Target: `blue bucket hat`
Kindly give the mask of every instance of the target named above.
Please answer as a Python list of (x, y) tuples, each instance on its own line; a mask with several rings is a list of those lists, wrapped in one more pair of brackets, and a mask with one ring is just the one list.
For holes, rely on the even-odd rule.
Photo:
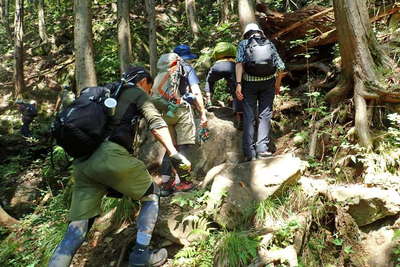
[(197, 55), (191, 53), (190, 47), (189, 46), (184, 44), (180, 44), (174, 48), (173, 52), (179, 55), (182, 59), (187, 60), (196, 59), (197, 57)]

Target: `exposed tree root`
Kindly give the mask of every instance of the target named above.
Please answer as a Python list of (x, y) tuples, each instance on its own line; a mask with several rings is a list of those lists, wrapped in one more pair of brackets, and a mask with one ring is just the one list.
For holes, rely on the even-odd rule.
[(11, 216), (0, 206), (0, 225), (5, 227), (11, 230), (13, 230), (15, 226), (19, 224), (20, 222), (16, 219)]
[(344, 78), (342, 74), (342, 76), (340, 80), (337, 85), (326, 94), (326, 99), (329, 104), (334, 105), (340, 102), (346, 98), (349, 94), (352, 88), (352, 84), (349, 80)]

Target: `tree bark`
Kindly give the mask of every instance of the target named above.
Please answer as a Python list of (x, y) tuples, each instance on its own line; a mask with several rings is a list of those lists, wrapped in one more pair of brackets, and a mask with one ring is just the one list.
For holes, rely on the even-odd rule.
[(221, 11), (220, 23), (226, 23), (228, 21), (229, 15), (229, 1), (227, 0), (218, 0), (219, 7)]
[(46, 31), (45, 19), (44, 6), (44, 0), (38, 0), (38, 19), (39, 31), (39, 35), (42, 41), (42, 42), (47, 43), (48, 41), (48, 37)]
[(150, 61), (150, 71), (152, 76), (155, 77), (155, 76), (157, 72), (157, 49), (156, 30), (156, 26), (155, 5), (155, 1), (153, 0), (146, 0), (145, 3), (148, 16), (149, 26), (149, 39)]
[(91, 0), (74, 0), (75, 25), (74, 30), (75, 63), (75, 72), (77, 87), (77, 93), (79, 94), (80, 90), (86, 87), (93, 86), (97, 85), (95, 68), (94, 61), (94, 55), (92, 31), (92, 21), (91, 4)]
[(238, 0), (238, 7), (240, 23), (243, 30), (245, 26), (250, 23), (255, 23), (256, 21), (253, 2), (252, 0)]
[(198, 39), (200, 31), (200, 27), (197, 21), (196, 12), (195, 0), (185, 0), (186, 15), (187, 15), (189, 25), (193, 34), (195, 39)]
[(378, 67), (385, 67), (385, 55), (381, 50), (373, 33), (369, 19), (367, 6), (364, 0), (334, 0), (334, 8), (338, 38), (339, 42), (342, 66), (342, 79), (338, 86), (327, 94), (327, 100), (331, 103), (337, 103), (343, 99), (349, 93), (353, 93), (354, 97), (355, 111), (355, 127), (360, 144), (368, 149), (372, 148), (372, 141), (370, 131), (370, 123), (371, 119), (367, 114), (368, 100), (380, 97), (366, 88), (366, 84), (375, 82), (379, 80)]
[(7, 0), (0, 0), (0, 12), (1, 22), (6, 31), (7, 35), (10, 40), (10, 42), (13, 38), (11, 30), (9, 23), (9, 1)]
[(19, 221), (11, 216), (0, 206), (0, 225), (7, 228), (12, 229), (13, 226), (20, 223), (19, 222)]
[(130, 10), (129, 1), (125, 0), (118, 0), (117, 8), (118, 20), (118, 33), (119, 51), (120, 67), (121, 73), (124, 73), (132, 61), (132, 49), (130, 29), (129, 18), (129, 12)]
[(23, 29), (24, 7), (24, 0), (15, 0), (15, 17), (14, 26), (15, 24), (14, 35), (15, 33), (14, 40), (15, 47), (14, 56), (15, 60), (14, 65), (14, 75), (15, 89), (14, 93), (15, 97), (20, 98), (25, 89), (24, 76), (24, 50), (23, 41), (24, 33)]

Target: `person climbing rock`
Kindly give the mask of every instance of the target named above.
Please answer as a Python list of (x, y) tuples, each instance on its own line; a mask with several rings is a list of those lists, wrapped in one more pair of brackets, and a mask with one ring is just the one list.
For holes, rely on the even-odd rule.
[[(190, 149), (196, 143), (196, 127), (194, 117), (193, 107), (197, 108), (200, 113), (200, 124), (202, 128), (206, 128), (207, 124), (206, 112), (203, 104), (202, 95), (199, 86), (199, 80), (193, 68), (186, 62), (198, 57), (191, 53), (189, 47), (185, 45), (179, 45), (173, 50), (182, 54), (180, 56), (176, 53), (169, 53), (161, 55), (158, 61), (157, 66), (159, 72), (155, 79), (153, 90), (154, 101), (159, 103), (164, 102), (164, 104), (156, 104), (163, 113), (163, 117), (167, 123), (176, 145), (179, 152), (188, 157)], [(162, 181), (161, 188), (161, 196), (167, 196), (176, 191), (187, 191), (193, 188), (193, 183), (188, 180), (189, 179), (178, 172), (174, 173), (171, 167), (169, 156), (165, 155), (162, 164), (160, 172)]]
[(274, 95), (279, 94), (281, 81), (285, 66), (276, 49), (273, 43), (265, 37), (264, 33), (256, 23), (250, 23), (246, 25), (243, 34), (243, 38), (238, 45), (236, 59), (236, 95), (238, 100), (243, 102), (243, 148), (245, 161), (255, 160), (271, 156), (272, 154), (269, 149), (270, 139), (271, 122), (273, 107)]
[(159, 188), (154, 182), (144, 163), (131, 154), (135, 123), (132, 125), (132, 119), (139, 114), (146, 120), (149, 128), (155, 137), (165, 148), (175, 169), (183, 173), (190, 171), (191, 163), (175, 149), (166, 124), (148, 96), (153, 81), (148, 71), (140, 67), (131, 66), (124, 75), (126, 87), (118, 99), (119, 103), (116, 108), (116, 124), (110, 135), (93, 154), (87, 158), (75, 160), (73, 164), (73, 175), (75, 180), (70, 211), (70, 222), (63, 239), (55, 250), (49, 262), (49, 267), (65, 267), (69, 266), (76, 251), (81, 245), (94, 221), (95, 217), (99, 215), (102, 198), (111, 191), (116, 192), (141, 202), (141, 209), (137, 219), (137, 228), (136, 243), (129, 257), (129, 266), (160, 266), (167, 260), (167, 249), (151, 250), (150, 243), (159, 212)]
[(213, 51), (212, 56), (215, 62), (209, 71), (206, 78), (206, 82), (204, 90), (206, 94), (206, 100), (209, 107), (211, 104), (211, 99), (214, 93), (214, 84), (218, 81), (222, 79), (226, 80), (229, 92), (232, 96), (233, 99), (232, 104), (235, 116), (235, 127), (242, 131), (242, 121), (243, 111), (242, 102), (237, 100), (235, 92), (235, 58), (236, 50), (232, 43), (226, 42), (218, 42)]

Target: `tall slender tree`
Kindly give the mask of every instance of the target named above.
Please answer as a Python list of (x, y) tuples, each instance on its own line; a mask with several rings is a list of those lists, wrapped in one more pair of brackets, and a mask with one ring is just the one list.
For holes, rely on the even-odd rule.
[(188, 22), (195, 39), (197, 39), (199, 36), (200, 31), (200, 27), (197, 21), (196, 12), (196, 7), (195, 0), (185, 0), (186, 15), (187, 15)]
[(150, 61), (150, 71), (153, 77), (154, 76), (155, 76), (157, 72), (156, 66), (157, 64), (157, 51), (156, 30), (156, 26), (155, 5), (155, 1), (153, 0), (146, 0), (145, 3), (148, 16), (149, 26), (149, 39)]
[(48, 37), (46, 31), (45, 17), (44, 8), (44, 0), (38, 0), (38, 19), (39, 31), (39, 35), (42, 41), (42, 42), (47, 43), (48, 41)]
[(227, 0), (218, 0), (218, 2), (221, 12), (220, 23), (224, 23), (228, 21), (229, 17), (229, 1)]
[(0, 18), (1, 23), (5, 29), (8, 37), (9, 37), (10, 40), (12, 40), (12, 34), (11, 29), (9, 23), (9, 1), (7, 0), (0, 0)]
[(120, 67), (121, 73), (125, 72), (127, 68), (132, 61), (132, 49), (130, 29), (129, 18), (129, 14), (130, 10), (129, 1), (125, 0), (118, 0), (117, 4), (118, 24), (118, 33), (119, 51)]
[(15, 97), (21, 97), (21, 96), (25, 89), (24, 76), (24, 43), (23, 45), (24, 30), (23, 26), (24, 20), (24, 0), (15, 0), (15, 17), (14, 26), (15, 24), (14, 33), (14, 43), (15, 47), (14, 56), (14, 73), (15, 89), (14, 93)]
[(75, 25), (74, 30), (75, 63), (75, 72), (77, 88), (77, 92), (78, 92), (85, 87), (97, 85), (96, 75), (94, 61), (94, 57), (92, 25), (91, 0), (74, 0)]
[(355, 107), (355, 127), (360, 144), (368, 148), (372, 148), (372, 142), (370, 130), (371, 117), (368, 114), (368, 104), (372, 101), (379, 100), (383, 100), (382, 91), (376, 86), (381, 78), (379, 69), (388, 67), (389, 63), (388, 58), (380, 48), (372, 30), (369, 20), (368, 11), (365, 0), (334, 0), (334, 8), (338, 37), (339, 41), (342, 66), (341, 71), (341, 82), (327, 94), (328, 101), (332, 103), (338, 103), (344, 98), (349, 95), (353, 95)]
[(252, 23), (257, 21), (256, 20), (254, 10), (254, 4), (252, 0), (238, 0), (238, 7), (240, 23), (243, 29), (248, 23)]

